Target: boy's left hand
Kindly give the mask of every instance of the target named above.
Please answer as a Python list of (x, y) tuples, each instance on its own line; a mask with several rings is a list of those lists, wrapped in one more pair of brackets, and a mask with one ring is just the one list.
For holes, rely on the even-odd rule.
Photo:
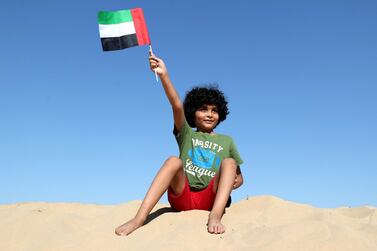
[(237, 183), (237, 174), (234, 181), (233, 187), (235, 190)]
[(241, 173), (240, 173), (236, 175), (233, 186), (233, 189), (236, 189), (240, 187), (243, 183), (243, 178)]

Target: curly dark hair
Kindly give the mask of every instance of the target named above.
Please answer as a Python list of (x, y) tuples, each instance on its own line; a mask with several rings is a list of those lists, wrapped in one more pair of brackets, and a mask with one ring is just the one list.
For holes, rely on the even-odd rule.
[(216, 105), (218, 112), (219, 116), (219, 120), (216, 126), (220, 124), (220, 122), (224, 121), (229, 113), (228, 106), (228, 102), (223, 92), (219, 90), (217, 85), (210, 84), (205, 86), (198, 86), (193, 88), (187, 92), (183, 103), (185, 116), (188, 123), (192, 128), (196, 127), (195, 122), (195, 113), (198, 109), (204, 105)]

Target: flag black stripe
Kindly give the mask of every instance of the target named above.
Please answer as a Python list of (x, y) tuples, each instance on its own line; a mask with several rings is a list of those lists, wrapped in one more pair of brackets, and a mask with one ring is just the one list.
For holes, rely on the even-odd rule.
[(135, 34), (125, 35), (126, 36), (117, 37), (101, 38), (102, 45), (103, 51), (108, 51), (119, 50), (135, 46), (138, 46), (138, 42), (137, 38), (136, 33)]

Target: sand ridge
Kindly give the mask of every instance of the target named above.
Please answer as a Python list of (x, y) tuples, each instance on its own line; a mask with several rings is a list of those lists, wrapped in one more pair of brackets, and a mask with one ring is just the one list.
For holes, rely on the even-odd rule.
[(227, 211), (223, 218), (223, 222), (227, 229), (224, 235), (212, 235), (207, 233), (206, 226), (208, 212), (198, 210), (183, 212), (173, 212), (167, 205), (159, 204), (154, 209), (149, 222), (144, 226), (128, 236), (120, 237), (114, 234), (114, 228), (129, 219), (134, 215), (142, 201), (132, 201), (128, 203), (119, 205), (104, 205), (69, 203), (49, 203), (37, 202), (0, 205), (0, 250), (13, 251), (34, 251), (125, 250), (258, 250), (300, 251), (304, 250), (327, 251), (373, 251), (377, 250), (377, 209), (369, 206), (354, 208), (348, 208), (344, 207), (331, 209), (316, 208), (309, 205), (295, 203), (271, 196), (256, 196), (233, 204)]

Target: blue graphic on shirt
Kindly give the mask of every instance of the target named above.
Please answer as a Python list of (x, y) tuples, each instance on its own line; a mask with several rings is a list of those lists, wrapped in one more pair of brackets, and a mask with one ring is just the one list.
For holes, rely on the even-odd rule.
[(211, 169), (215, 159), (215, 153), (208, 149), (204, 149), (200, 147), (195, 147), (194, 149), (190, 149), (188, 153), (188, 154), (191, 159), (193, 164), (199, 167), (207, 169)]
[(218, 157), (217, 155), (215, 165), (216, 169), (218, 169), (220, 165), (220, 161), (221, 162), (219, 155)]

